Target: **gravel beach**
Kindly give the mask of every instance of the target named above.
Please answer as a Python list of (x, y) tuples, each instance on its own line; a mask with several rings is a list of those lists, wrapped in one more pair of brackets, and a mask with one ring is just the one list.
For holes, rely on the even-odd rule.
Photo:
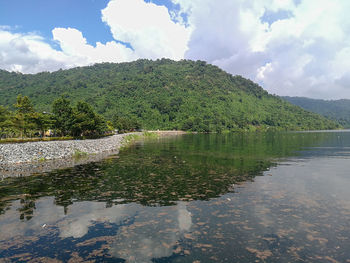
[[(122, 146), (123, 138), (129, 134), (120, 134), (98, 139), (77, 140), (59, 141), (49, 141), (35, 142), (4, 144), (0, 144), (0, 176), (17, 176), (26, 175), (39, 172), (46, 172), (55, 169), (70, 167), (75, 165), (87, 163), (93, 161), (97, 161), (106, 157), (109, 155), (118, 153), (119, 149)], [(77, 152), (86, 153), (87, 155), (80, 158), (72, 158)]]
[[(131, 133), (120, 134), (98, 139), (77, 140), (59, 141), (48, 141), (6, 144), (0, 144), (0, 179), (9, 176), (24, 176), (36, 173), (42, 173), (51, 171), (57, 169), (61, 169), (91, 162), (99, 161), (113, 155), (118, 154), (120, 147), (122, 146), (124, 137)], [(167, 136), (181, 135), (185, 133), (181, 131), (150, 131), (162, 137)], [(84, 153), (80, 158), (74, 158), (77, 152)], [(142, 135), (142, 133), (132, 133), (133, 134), (138, 134)]]

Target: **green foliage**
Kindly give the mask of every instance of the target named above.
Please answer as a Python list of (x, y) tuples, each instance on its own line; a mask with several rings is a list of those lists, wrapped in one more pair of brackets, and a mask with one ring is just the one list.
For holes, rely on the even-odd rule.
[(119, 149), (123, 149), (125, 148), (137, 140), (141, 138), (141, 135), (139, 134), (130, 134), (126, 135), (123, 139), (123, 144), (121, 148)]
[(13, 117), (13, 125), (20, 133), (20, 137), (22, 137), (22, 139), (25, 134), (27, 134), (28, 130), (33, 130), (35, 127), (34, 121), (32, 120), (36, 118), (34, 109), (31, 102), (27, 96), (22, 96), (21, 94), (17, 96), (16, 104), (14, 105), (16, 109), (15, 115)]
[(70, 104), (70, 101), (62, 97), (55, 100), (52, 105), (52, 114), (53, 112), (55, 122), (54, 123), (54, 128), (62, 135), (70, 134), (69, 133), (71, 128), (73, 124), (73, 109)]
[[(179, 129), (202, 132), (216, 132), (244, 130), (248, 131), (273, 129), (282, 130), (298, 130), (331, 129), (339, 127), (339, 125), (316, 114), (308, 112), (283, 100), (278, 97), (270, 95), (258, 85), (240, 76), (233, 76), (214, 66), (201, 61), (194, 61), (184, 60), (177, 62), (167, 59), (152, 61), (143, 59), (134, 62), (117, 64), (107, 63), (97, 64), (93, 66), (77, 68), (50, 73), (46, 72), (33, 75), (27, 75), (0, 71), (0, 104), (10, 107), (19, 92), (31, 97), (37, 110), (48, 111), (52, 102), (63, 95), (60, 103), (67, 102), (62, 100), (69, 100), (75, 103), (81, 100), (85, 101), (107, 119), (111, 121), (114, 127), (120, 131), (130, 131), (142, 128), (150, 130), (154, 129), (167, 130)], [(89, 127), (90, 123), (86, 119), (89, 114), (89, 110), (81, 109), (77, 116), (77, 111), (61, 106), (61, 110), (66, 108), (68, 116), (74, 115), (80, 122), (63, 125), (57, 125), (63, 129), (62, 133), (68, 133), (68, 127), (74, 126), (76, 135), (82, 131), (82, 127)], [(70, 117), (66, 118), (60, 117), (57, 122), (71, 121)], [(53, 108), (53, 113), (58, 116)]]
[(337, 100), (329, 100), (313, 99), (301, 97), (281, 97), (291, 103), (300, 107), (306, 110), (322, 115), (339, 123), (346, 128), (350, 128), (350, 100), (345, 99)]
[(99, 115), (95, 113), (91, 105), (80, 100), (74, 108), (70, 105), (70, 101), (62, 97), (55, 100), (52, 107), (54, 123), (55, 123), (55, 128), (59, 131), (61, 135), (71, 135), (76, 137), (83, 136), (90, 136), (103, 135), (107, 130), (107, 125), (104, 119)]
[(0, 140), (7, 132), (8, 134), (9, 130), (11, 127), (12, 126), (10, 113), (7, 108), (4, 107), (0, 105)]
[(84, 136), (101, 135), (107, 130), (107, 126), (103, 118), (99, 115), (95, 113), (92, 107), (88, 103), (79, 101), (74, 109), (73, 124), (71, 128), (71, 132), (73, 136)]
[(88, 153), (81, 151), (76, 149), (73, 154), (73, 157), (77, 159), (84, 157), (88, 155)]
[(147, 132), (143, 132), (143, 137), (148, 138), (158, 138), (159, 136), (157, 133), (153, 132), (149, 132), (145, 131)]
[(42, 113), (36, 112), (32, 114), (30, 118), (30, 122), (32, 123), (33, 127), (33, 129), (38, 130), (40, 131), (40, 135), (41, 137), (45, 136), (45, 132), (53, 127), (54, 120), (53, 120), (51, 115), (44, 113)]
[(38, 138), (40, 137), (28, 138), (23, 139), (21, 138), (10, 138), (2, 139), (1, 143), (22, 143), (29, 142), (46, 141), (59, 141), (68, 140), (72, 140), (75, 138), (67, 136), (65, 137), (46, 137)]
[(141, 125), (139, 121), (134, 118), (132, 118), (120, 117), (116, 115), (113, 117), (113, 121), (112, 124), (114, 128), (118, 130), (119, 133), (123, 133), (133, 131), (139, 130), (141, 129)]
[(34, 113), (34, 110), (31, 102), (27, 96), (22, 96), (20, 93), (17, 97), (16, 104), (14, 105), (17, 110), (15, 111), (19, 114), (27, 114)]
[[(78, 102), (75, 108), (71, 107), (69, 101), (62, 97), (54, 101), (52, 106), (54, 114), (35, 112), (28, 97), (20, 95), (17, 98), (17, 103), (15, 104), (16, 112), (11, 112), (6, 108), (0, 105), (0, 137), (12, 138), (21, 137), (23, 141), (23, 137), (44, 137), (47, 130), (54, 129), (62, 136), (73, 136), (77, 137), (86, 136), (100, 136), (104, 135), (108, 128), (104, 118), (94, 112), (93, 108), (87, 102)], [(7, 140), (6, 142), (11, 142), (11, 140)]]

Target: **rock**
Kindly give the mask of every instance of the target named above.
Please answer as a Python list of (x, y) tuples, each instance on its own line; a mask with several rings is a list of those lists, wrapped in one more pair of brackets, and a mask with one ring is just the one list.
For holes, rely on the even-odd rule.
[[(59, 141), (47, 141), (22, 143), (4, 144), (0, 144), (0, 175), (5, 176), (21, 176), (36, 172), (44, 172), (55, 169), (69, 167), (76, 165), (101, 159), (107, 157), (108, 155), (117, 153), (122, 144), (123, 139), (127, 134), (120, 134), (98, 139), (77, 140)], [(79, 152), (84, 155), (86, 154), (83, 161), (72, 159), (76, 152)]]

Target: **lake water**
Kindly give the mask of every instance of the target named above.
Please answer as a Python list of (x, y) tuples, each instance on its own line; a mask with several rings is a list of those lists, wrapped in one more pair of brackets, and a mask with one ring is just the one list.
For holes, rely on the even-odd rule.
[(103, 262), (350, 262), (350, 132), (325, 132), (207, 135), (203, 134), (161, 138), (138, 143), (101, 162), (20, 178), (3, 178), (0, 182), (0, 262)]

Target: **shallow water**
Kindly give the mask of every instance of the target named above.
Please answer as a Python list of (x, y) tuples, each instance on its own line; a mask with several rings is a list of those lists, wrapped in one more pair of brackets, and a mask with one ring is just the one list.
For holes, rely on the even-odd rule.
[(32, 260), (42, 262), (216, 262), (350, 262), (350, 161), (350, 132), (345, 132), (232, 134), (226, 135), (188, 135), (141, 142), (103, 161), (48, 173), (16, 178), (5, 178), (0, 183), (0, 262), (27, 262)]

